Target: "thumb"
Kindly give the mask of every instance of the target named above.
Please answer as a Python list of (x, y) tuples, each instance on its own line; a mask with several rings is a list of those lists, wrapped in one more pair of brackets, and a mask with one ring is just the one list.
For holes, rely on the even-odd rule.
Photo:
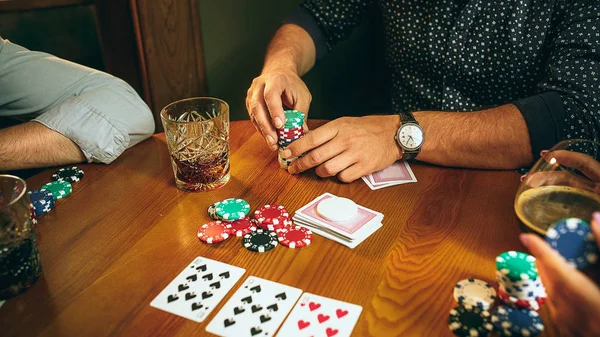
[(570, 283), (572, 274), (574, 274), (575, 268), (566, 262), (566, 260), (543, 240), (535, 234), (521, 234), (520, 237), (521, 241), (530, 251), (533, 256), (536, 257), (536, 265), (537, 267), (544, 285), (551, 293), (555, 286), (556, 285)]

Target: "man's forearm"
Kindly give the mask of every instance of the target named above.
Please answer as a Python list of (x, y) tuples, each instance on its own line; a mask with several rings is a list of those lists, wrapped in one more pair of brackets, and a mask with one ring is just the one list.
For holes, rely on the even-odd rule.
[(533, 159), (528, 130), (527, 126), (518, 108), (510, 103), (496, 108), (474, 112), (433, 112), (425, 111), (413, 113), (416, 119), (424, 129), (425, 142), (417, 159), (434, 164), (446, 166), (494, 169), (514, 169), (530, 165)]
[(286, 24), (279, 28), (269, 45), (266, 55), (263, 69), (263, 73), (276, 69), (290, 69), (296, 71), (300, 77), (308, 72), (315, 65), (316, 54), (314, 42), (308, 33), (302, 28), (293, 24)]
[(0, 171), (13, 170), (60, 165), (76, 163), (84, 161), (85, 157), (78, 146), (68, 138), (56, 132), (37, 122), (30, 122), (0, 130)]

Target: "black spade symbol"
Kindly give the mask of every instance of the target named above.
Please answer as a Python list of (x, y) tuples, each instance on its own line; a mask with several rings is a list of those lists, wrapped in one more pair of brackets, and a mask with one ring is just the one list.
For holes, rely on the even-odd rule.
[(169, 295), (167, 300), (168, 302), (169, 303), (177, 300), (180, 298), (176, 295)]
[(186, 293), (185, 297), (186, 299), (186, 301), (194, 298), (197, 296), (195, 293)]
[(203, 307), (203, 305), (199, 302), (197, 303), (192, 303), (191, 307), (192, 309), (192, 311), (194, 311)]
[(224, 272), (218, 275), (222, 278), (225, 278), (226, 279), (230, 277), (230, 273), (227, 271), (228, 272)]
[(178, 287), (178, 291), (183, 291), (188, 289), (189, 287), (189, 285), (185, 284), (180, 284)]
[(275, 312), (278, 310), (278, 307), (276, 303), (273, 304), (267, 307), (267, 309), (272, 311)]
[(272, 319), (271, 318), (269, 315), (261, 315), (260, 318), (261, 323), (264, 323)]
[(206, 291), (202, 293), (202, 299), (205, 299), (213, 296), (214, 295), (210, 292)]
[(261, 333), (263, 331), (259, 328), (254, 327), (252, 328), (251, 329), (251, 335), (254, 336)]
[(216, 282), (209, 285), (209, 286), (214, 289), (219, 289), (221, 285), (219, 281)]
[(275, 296), (278, 299), (282, 300), (286, 300), (287, 298), (286, 294), (285, 293), (284, 291), (283, 293), (281, 293)]
[(214, 274), (210, 273), (205, 275), (202, 277), (202, 279), (207, 280), (209, 281), (213, 279), (213, 275)]
[(225, 319), (224, 322), (224, 327), (227, 327), (232, 325), (236, 323), (233, 319)]
[(259, 311), (263, 309), (260, 305), (253, 305), (251, 308), (252, 313), (258, 312)]
[(257, 286), (250, 288), (250, 291), (257, 293), (261, 292), (261, 288), (260, 285), (257, 285)]
[(252, 303), (252, 297), (250, 296), (244, 298), (240, 301), (247, 303), (248, 304)]
[(234, 310), (234, 314), (237, 315), (242, 313), (246, 311), (245, 310), (243, 307), (235, 307)]
[(205, 265), (200, 266), (195, 268), (199, 271), (202, 271), (203, 272), (207, 270), (207, 266)]
[(191, 275), (185, 278), (188, 280), (194, 282), (197, 280), (197, 276), (198, 275), (195, 274)]

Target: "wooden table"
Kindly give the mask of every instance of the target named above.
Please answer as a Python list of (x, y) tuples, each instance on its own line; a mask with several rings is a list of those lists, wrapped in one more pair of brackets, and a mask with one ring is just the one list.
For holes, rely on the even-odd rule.
[[(363, 310), (353, 336), (452, 336), (447, 327), (448, 312), (455, 304), (452, 294), (455, 283), (463, 278), (476, 277), (495, 284), (495, 257), (503, 251), (524, 249), (518, 241), (519, 225), (513, 210), (513, 199), (520, 180), (518, 173), (442, 168), (415, 163), (411, 164), (419, 183), (372, 191), (360, 180), (348, 185), (332, 179), (321, 179), (311, 172), (293, 176), (279, 168), (275, 153), (270, 152), (248, 121), (231, 124), (232, 179), (225, 187), (209, 193), (187, 193), (176, 189), (164, 137), (161, 133), (129, 150), (111, 165), (81, 165), (85, 172), (85, 179), (75, 184), (73, 194), (57, 203), (57, 208), (40, 219), (41, 240), (40, 247), (44, 274), (31, 289), (7, 302), (0, 310), (0, 335), (5, 336), (208, 336), (204, 329), (235, 289), (237, 285), (206, 320), (201, 324), (149, 307), (151, 301), (195, 256), (203, 256), (247, 269), (241, 282), (251, 275), (294, 286), (310, 292), (361, 305)], [(311, 246), (298, 250), (281, 247), (263, 254), (247, 251), (235, 237), (218, 245), (201, 244), (195, 235), (198, 227), (209, 220), (206, 210), (211, 203), (230, 197), (244, 198), (254, 207), (269, 203), (283, 204), (293, 212), (325, 191), (346, 197), (384, 214), (383, 227), (353, 250), (315, 234)], [(40, 188), (56, 169), (50, 169), (28, 180), (29, 188)], [(557, 336), (546, 307), (540, 312), (546, 323), (545, 336)]]

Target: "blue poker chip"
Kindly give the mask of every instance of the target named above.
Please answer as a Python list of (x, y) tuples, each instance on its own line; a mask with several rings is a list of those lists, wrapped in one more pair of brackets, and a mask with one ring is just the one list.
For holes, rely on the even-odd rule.
[(579, 269), (583, 269), (597, 262), (599, 254), (598, 248), (593, 234), (589, 225), (586, 221), (576, 218), (567, 218), (557, 222), (547, 230), (546, 237), (546, 241), (570, 263)]
[(519, 309), (506, 306), (498, 306), (492, 314), (491, 321), (495, 329), (499, 334), (500, 336), (521, 337), (531, 337), (536, 336), (541, 333), (544, 329), (543, 321), (537, 312), (527, 309)]
[(53, 209), (55, 205), (53, 195), (50, 191), (46, 190), (35, 190), (27, 192), (33, 205), (34, 213), (38, 217), (48, 212)]

